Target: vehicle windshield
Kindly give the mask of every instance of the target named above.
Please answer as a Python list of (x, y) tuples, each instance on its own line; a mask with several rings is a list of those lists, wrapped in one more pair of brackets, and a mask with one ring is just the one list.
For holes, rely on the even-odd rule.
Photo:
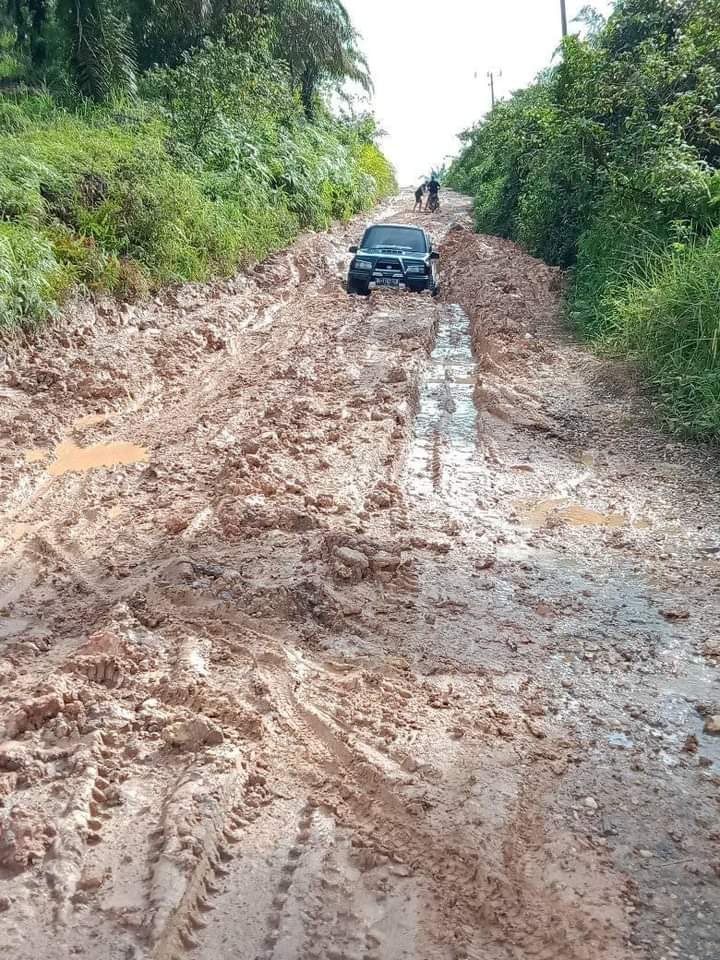
[(366, 232), (362, 242), (362, 248), (367, 249), (372, 248), (395, 249), (404, 251), (422, 253), (426, 253), (426, 240), (423, 232), (417, 229), (399, 226), (378, 225), (369, 228)]

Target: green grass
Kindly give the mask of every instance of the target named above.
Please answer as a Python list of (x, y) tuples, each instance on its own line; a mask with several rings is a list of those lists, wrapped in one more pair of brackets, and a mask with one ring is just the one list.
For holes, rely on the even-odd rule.
[(291, 242), (303, 228), (325, 228), (333, 219), (347, 218), (396, 188), (391, 168), (375, 145), (357, 142), (345, 127), (329, 119), (310, 125), (300, 117), (280, 130), (271, 122), (256, 131), (251, 157), (220, 169), (213, 168), (175, 143), (166, 124), (148, 104), (120, 105), (109, 109), (84, 108), (71, 112), (62, 110), (47, 95), (0, 96), (0, 330), (9, 331), (40, 322), (55, 312), (72, 289), (102, 290), (133, 298), (169, 282), (200, 281), (232, 272)]
[(662, 421), (671, 432), (699, 439), (713, 439), (720, 435), (720, 228), (707, 238), (678, 243), (620, 215), (615, 218), (601, 218), (580, 240), (577, 266), (572, 275), (567, 311), (568, 319), (601, 353), (638, 360), (657, 394)]
[(22, 79), (25, 73), (25, 65), (17, 54), (16, 48), (12, 36), (8, 33), (0, 32), (0, 86), (7, 85), (18, 81)]
[(650, 256), (642, 270), (636, 270), (610, 305), (613, 324), (606, 336), (608, 346), (620, 353), (636, 357), (644, 364), (661, 400), (664, 419), (673, 432), (707, 440), (720, 434), (720, 228), (706, 241), (673, 247)]
[(0, 315), (6, 325), (15, 318), (22, 317), (27, 323), (44, 319), (52, 309), (58, 294), (64, 286), (63, 270), (50, 243), (30, 227), (11, 223), (0, 223)]

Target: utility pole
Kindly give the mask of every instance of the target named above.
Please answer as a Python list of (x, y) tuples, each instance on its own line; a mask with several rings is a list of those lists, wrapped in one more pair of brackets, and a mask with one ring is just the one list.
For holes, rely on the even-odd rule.
[[(489, 80), (489, 84), (491, 96), (491, 105), (494, 110), (496, 104), (495, 87), (495, 79), (502, 77), (502, 69), (497, 72), (493, 71), (489, 71), (485, 74)], [(478, 70), (474, 74), (474, 79), (478, 79)]]
[(567, 18), (566, 7), (566, 0), (560, 0), (561, 15), (562, 33), (563, 38), (567, 36), (568, 32)]

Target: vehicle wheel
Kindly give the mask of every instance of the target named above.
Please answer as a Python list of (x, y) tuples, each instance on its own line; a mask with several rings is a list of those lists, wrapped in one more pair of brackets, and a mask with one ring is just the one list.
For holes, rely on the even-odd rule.
[(440, 285), (441, 284), (437, 283), (431, 288), (431, 293), (433, 297), (437, 297), (439, 295), (440, 289)]
[(348, 277), (346, 288), (348, 294), (353, 295), (369, 296), (369, 289), (367, 284), (358, 283), (349, 278)]

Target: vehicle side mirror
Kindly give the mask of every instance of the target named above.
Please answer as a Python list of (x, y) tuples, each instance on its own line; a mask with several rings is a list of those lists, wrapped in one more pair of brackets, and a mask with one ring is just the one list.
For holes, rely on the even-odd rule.
[(349, 248), (349, 252), (354, 254), (358, 252), (358, 246), (356, 245), (351, 245)]
[(430, 255), (430, 259), (433, 260), (439, 260), (440, 258), (440, 254), (436, 251), (432, 251)]

